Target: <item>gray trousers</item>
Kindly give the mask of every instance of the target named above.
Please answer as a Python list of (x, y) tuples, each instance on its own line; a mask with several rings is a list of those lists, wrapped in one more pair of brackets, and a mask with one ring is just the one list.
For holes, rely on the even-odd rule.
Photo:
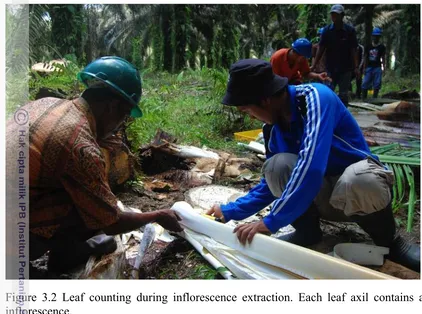
[[(391, 188), (394, 182), (394, 175), (392, 171), (386, 170), (376, 162), (370, 159), (364, 159), (346, 168), (342, 175), (334, 177), (324, 177), (322, 186), (314, 201), (322, 218), (327, 220), (347, 222), (351, 221), (350, 216), (355, 215), (367, 215), (384, 209), (391, 202)], [(272, 193), (276, 197), (280, 197), (286, 186), (293, 170), (297, 162), (298, 156), (290, 153), (280, 153), (267, 160), (263, 165), (262, 172)]]

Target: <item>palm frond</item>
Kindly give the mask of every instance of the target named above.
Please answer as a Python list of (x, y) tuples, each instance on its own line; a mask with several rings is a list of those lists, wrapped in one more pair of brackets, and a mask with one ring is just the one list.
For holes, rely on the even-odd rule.
[(397, 8), (401, 6), (398, 4), (379, 4), (375, 6), (374, 9), (375, 12), (378, 13), (385, 11), (393, 11), (397, 9)]
[(9, 18), (8, 29), (6, 29), (6, 73), (13, 74), (26, 72), (28, 67), (28, 54), (29, 56), (28, 33), (28, 7), (24, 5), (8, 5), (7, 7)]
[(126, 15), (127, 10), (126, 10), (125, 6), (127, 5), (123, 4), (107, 4), (105, 5), (104, 6), (104, 11), (107, 12), (112, 13), (110, 14), (115, 15), (115, 17), (121, 20), (125, 20), (127, 16)]
[(383, 11), (379, 13), (375, 16), (373, 21), (373, 25), (377, 27), (384, 27), (389, 24), (394, 20), (399, 18), (402, 14), (403, 13), (403, 9), (397, 9), (399, 10), (389, 11)]
[(412, 231), (414, 216), (415, 206), (417, 197), (416, 196), (414, 177), (413, 171), (411, 169), (408, 165), (404, 165), (403, 167), (404, 169), (408, 184), (409, 184), (409, 194), (407, 224), (407, 232), (411, 232)]
[(413, 225), (415, 206), (418, 201), (415, 185), (414, 174), (411, 167), (420, 167), (420, 142), (414, 144), (414, 148), (405, 149), (396, 143), (371, 148), (371, 152), (377, 155), (381, 162), (385, 163), (390, 170), (394, 172), (395, 182), (393, 186), (392, 207), (394, 213), (397, 213), (401, 209), (407, 207), (407, 232), (411, 232)]
[(50, 49), (51, 47), (50, 42), (51, 26), (50, 21), (47, 13), (50, 6), (42, 4), (30, 5), (29, 20), (29, 36), (30, 58), (31, 64), (34, 63), (53, 59), (53, 56), (55, 52)]
[(29, 61), (28, 28), (29, 24), (28, 15), (28, 5), (6, 5), (6, 12), (7, 25), (6, 32), (6, 106), (7, 114), (11, 114), (16, 108), (24, 103), (28, 100), (28, 75)]

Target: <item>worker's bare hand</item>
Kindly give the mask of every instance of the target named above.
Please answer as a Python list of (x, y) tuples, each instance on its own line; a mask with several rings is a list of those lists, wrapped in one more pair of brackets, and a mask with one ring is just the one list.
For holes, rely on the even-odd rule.
[(167, 209), (163, 210), (161, 210), (157, 211), (157, 217), (156, 222), (162, 226), (164, 228), (171, 231), (178, 232), (182, 231), (184, 229), (183, 228), (179, 223), (181, 220), (180, 216), (173, 210)]
[(215, 204), (205, 213), (208, 215), (213, 216), (220, 219), (224, 223), (225, 221), (224, 216), (221, 209), (220, 205), (216, 204)]
[(270, 230), (266, 227), (263, 221), (261, 219), (261, 221), (253, 223), (245, 224), (236, 226), (233, 231), (235, 233), (236, 231), (239, 241), (244, 245), (246, 245), (246, 241), (247, 242), (251, 243), (253, 238), (257, 232), (258, 233), (271, 234)]
[(330, 82), (331, 84), (332, 80), (329, 76), (328, 76), (326, 72), (322, 72), (324, 73), (320, 73), (319, 76), (319, 80), (322, 82)]

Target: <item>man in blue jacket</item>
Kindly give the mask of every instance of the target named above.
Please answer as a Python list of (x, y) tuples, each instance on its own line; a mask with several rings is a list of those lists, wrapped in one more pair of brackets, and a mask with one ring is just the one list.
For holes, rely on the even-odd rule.
[(391, 206), (391, 189), (394, 182), (393, 172), (385, 168), (371, 152), (357, 123), (338, 97), (330, 88), (322, 84), (288, 85), (287, 79), (274, 74), (269, 62), (255, 59), (245, 59), (237, 62), (231, 66), (226, 94), (222, 102), (224, 105), (235, 106), (241, 111), (264, 122), (263, 130), (265, 141), (267, 159), (263, 166), (262, 172), (264, 179), (245, 196), (225, 205), (215, 205), (206, 213), (226, 221), (244, 219), (256, 213), (273, 202), (271, 212), (259, 222), (239, 225), (234, 229), (242, 245), (251, 242), (256, 233), (275, 233), (282, 227), (292, 224), (297, 231), (281, 239), (303, 246), (308, 246), (320, 241), (322, 236), (319, 221), (320, 217), (328, 220), (356, 222), (368, 233), (376, 244), (390, 248), (389, 258), (420, 272), (420, 246), (407, 244), (397, 233)]

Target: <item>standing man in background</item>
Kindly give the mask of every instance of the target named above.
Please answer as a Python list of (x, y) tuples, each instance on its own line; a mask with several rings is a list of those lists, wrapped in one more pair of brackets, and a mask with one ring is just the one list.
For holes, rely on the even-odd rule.
[(382, 34), (382, 30), (377, 27), (373, 29), (372, 36), (372, 44), (366, 48), (364, 60), (364, 80), (362, 86), (362, 100), (367, 98), (368, 89), (373, 88), (373, 98), (377, 98), (381, 85), (383, 72), (382, 69), (383, 68), (385, 74), (385, 55), (386, 49), (384, 45), (380, 43), (380, 39)]
[(357, 50), (358, 45), (355, 28), (343, 22), (344, 14), (344, 6), (337, 4), (332, 6), (330, 12), (331, 18), (333, 23), (325, 27), (321, 35), (321, 39), (315, 60), (315, 64), (318, 64), (324, 53), (326, 53), (326, 67), (328, 75), (333, 80), (330, 86), (333, 91), (339, 85), (339, 97), (345, 106), (348, 107), (348, 94), (353, 70), (357, 78), (359, 75), (359, 66)]

